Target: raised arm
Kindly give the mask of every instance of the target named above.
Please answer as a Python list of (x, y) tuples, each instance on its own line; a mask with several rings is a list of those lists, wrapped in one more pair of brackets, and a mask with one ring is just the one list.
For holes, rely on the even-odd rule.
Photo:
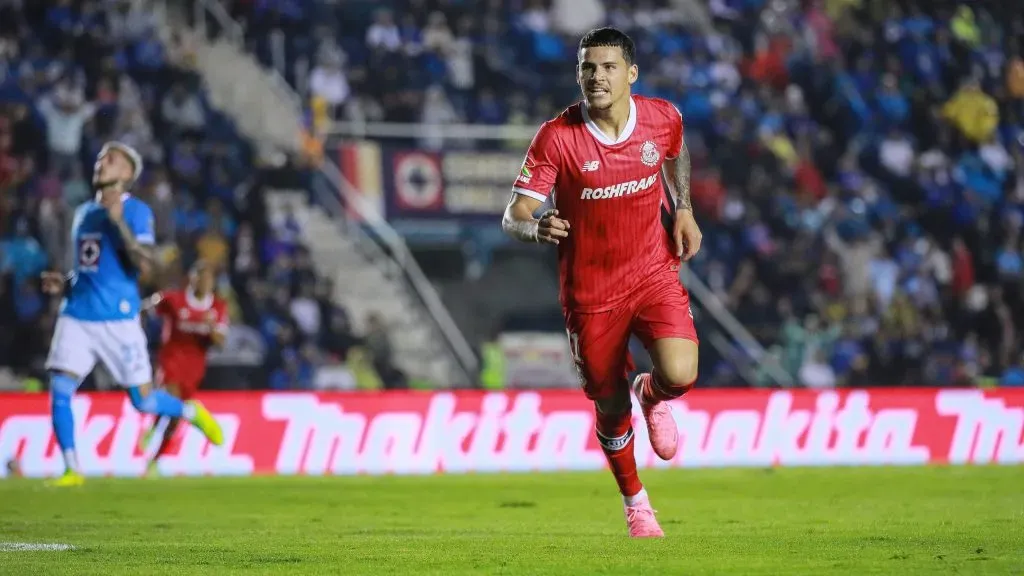
[(156, 260), (154, 247), (155, 241), (153, 215), (148, 206), (142, 205), (138, 209), (126, 211), (123, 202), (120, 197), (103, 197), (103, 205), (107, 210), (109, 218), (120, 236), (125, 253), (131, 264), (139, 273), (140, 283), (147, 283), (152, 276)]
[(127, 255), (131, 263), (139, 272), (141, 277), (148, 277), (151, 272), (152, 265), (155, 261), (155, 251), (153, 245), (140, 242), (138, 238), (124, 219), (113, 221), (121, 237)]

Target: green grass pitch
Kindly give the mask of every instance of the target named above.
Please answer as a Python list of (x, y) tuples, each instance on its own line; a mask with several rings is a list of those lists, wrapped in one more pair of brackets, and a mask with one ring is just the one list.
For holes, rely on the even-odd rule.
[(71, 551), (0, 551), (0, 574), (24, 575), (77, 574), (411, 574), (659, 574), (823, 575), (832, 574), (1024, 574), (1024, 467), (755, 469), (646, 471), (641, 473), (668, 538), (635, 542), (627, 538), (619, 499), (609, 473), (590, 473), (393, 477), (176, 478), (155, 480), (94, 479), (79, 489), (51, 490), (32, 480), (0, 480), (0, 542), (9, 543), (70, 544)]

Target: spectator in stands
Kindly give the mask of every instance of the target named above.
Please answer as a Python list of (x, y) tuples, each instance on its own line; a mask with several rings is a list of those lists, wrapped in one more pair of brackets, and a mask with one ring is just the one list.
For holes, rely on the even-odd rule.
[(393, 52), (397, 51), (401, 48), (402, 44), (401, 34), (395, 22), (393, 13), (389, 10), (385, 9), (381, 9), (376, 14), (374, 24), (367, 29), (366, 36), (366, 45), (373, 50), (389, 52)]
[(343, 56), (339, 51), (321, 56), (321, 60), (311, 74), (309, 89), (314, 98), (322, 99), (328, 106), (330, 116), (335, 119), (339, 117), (344, 106), (351, 95), (351, 91), (344, 68)]
[(48, 131), (47, 138), (50, 154), (51, 167), (63, 178), (72, 172), (72, 166), (81, 162), (80, 158), (82, 137), (85, 125), (92, 117), (96, 110), (94, 104), (85, 101), (82, 87), (69, 76), (61, 80), (50, 95), (42, 98), (39, 103), (39, 110), (46, 120)]
[(164, 98), (161, 104), (161, 112), (163, 121), (172, 129), (180, 133), (198, 133), (203, 127), (205, 123), (205, 114), (201, 103), (197, 95), (191, 92), (181, 83), (176, 83)]
[(1007, 368), (1000, 380), (1000, 386), (1024, 387), (1024, 353), (1021, 353), (1013, 364)]
[(452, 103), (441, 86), (435, 85), (427, 89), (421, 115), (420, 122), (428, 126), (423, 131), (424, 135), (420, 141), (420, 146), (427, 150), (440, 150), (445, 144), (445, 140), (442, 135), (444, 125), (456, 123), (461, 120)]
[[(838, 384), (865, 381), (911, 383), (927, 374), (946, 383), (973, 376), (999, 379), (1016, 365), (1017, 327), (1023, 323), (1021, 222), (1024, 204), (1024, 64), (1019, 55), (1022, 14), (998, 3), (960, 6), (947, 14), (937, 2), (906, 1), (881, 7), (857, 1), (801, 2), (712, 1), (713, 26), (702, 28), (672, 1), (650, 2), (603, 2), (604, 20), (636, 34), (639, 62), (648, 62), (638, 91), (671, 99), (683, 113), (695, 166), (694, 200), (707, 226), (707, 251), (690, 263), (767, 347), (781, 347), (781, 362), (795, 381), (804, 365), (828, 364)], [(291, 310), (271, 311), (248, 301), (249, 278), (300, 276), (301, 222), (268, 222), (258, 206), (259, 187), (243, 183), (247, 166), (199, 133), (188, 142), (159, 128), (164, 115), (149, 117), (144, 101), (153, 94), (161, 108), (166, 91), (152, 72), (160, 69), (185, 86), (190, 49), (173, 37), (165, 49), (153, 44), (148, 14), (99, 5), (100, 14), (81, 13), (69, 2), (27, 3), (22, 27), (0, 16), (0, 53), (13, 55), (0, 100), (32, 105), (0, 122), (0, 194), (18, 190), (16, 200), (0, 197), (0, 234), (9, 235), (23, 212), (41, 233), (44, 203), (23, 201), (22, 183), (32, 180), (32, 192), (53, 189), (46, 167), (58, 164), (66, 198), (86, 197), (80, 163), (51, 155), (53, 125), (31, 136), (41, 97), (60, 79), (83, 91), (80, 103), (110, 101), (112, 86), (117, 93), (115, 122), (97, 112), (95, 128), (152, 142), (146, 159), (166, 153), (172, 201), (183, 208), (176, 232), (187, 255), (194, 247), (190, 235), (203, 233), (207, 196), (216, 196), (240, 223), (226, 267), (251, 322), (261, 324), (267, 315), (293, 323)], [(311, 17), (300, 3), (237, 3), (231, 10), (250, 19), (250, 36), (288, 29), (287, 62), (318, 62), (316, 52), (346, 52), (344, 119), (537, 125), (578, 95), (559, 68), (575, 47), (558, 33), (602, 13), (557, 0), (525, 2), (521, 8), (503, 0), (483, 3), (467, 14), (458, 3), (414, 3), (363, 15), (343, 3), (337, 10), (342, 26)], [(86, 20), (99, 21), (108, 38), (129, 43), (117, 56), (114, 74), (81, 50), (66, 53), (61, 45)], [(336, 353), (345, 350), (341, 319), (321, 311), (317, 340)], [(417, 143), (429, 149), (469, 146), (434, 133)], [(707, 374), (735, 377), (708, 351)], [(76, 159), (93, 138), (84, 129), (76, 139)], [(92, 31), (81, 38), (107, 50)], [(46, 212), (47, 230), (59, 219)], [(213, 115), (196, 93), (202, 114)], [(208, 118), (202, 132), (215, 130)]]
[(392, 347), (388, 330), (382, 317), (376, 313), (368, 315), (364, 339), (365, 345), (370, 355), (373, 367), (383, 383), (385, 389), (404, 389), (409, 386), (405, 376), (394, 364)]
[[(221, 289), (234, 310), (245, 309), (248, 317), (233, 320), (260, 323), (259, 307), (251, 305), (248, 289), (269, 268), (258, 249), (265, 236), (267, 214), (262, 202), (263, 186), (256, 174), (245, 143), (221, 113), (208, 109), (200, 93), (186, 87), (194, 85), (195, 46), (187, 32), (173, 32), (164, 46), (154, 32), (155, 14), (124, 2), (103, 3), (50, 0), (13, 11), (0, 5), (0, 366), (13, 366), (22, 377), (42, 369), (57, 302), (44, 299), (38, 291), (37, 272), (45, 267), (66, 270), (69, 253), (66, 235), (71, 208), (90, 197), (88, 165), (82, 162), (106, 136), (129, 140), (146, 155), (147, 169), (135, 190), (155, 209), (161, 261), (169, 284), (181, 279), (181, 268), (199, 252), (222, 261)], [(279, 368), (283, 350), (301, 350), (300, 374), (319, 362), (319, 353), (289, 339), (290, 317), (267, 335)], [(297, 222), (287, 223), (286, 254), (301, 253)], [(307, 258), (299, 275), (312, 286), (318, 284)], [(246, 223), (239, 234), (232, 237), (238, 218)], [(299, 374), (300, 386), (308, 388), (308, 376)], [(319, 343), (319, 332), (308, 339)]]

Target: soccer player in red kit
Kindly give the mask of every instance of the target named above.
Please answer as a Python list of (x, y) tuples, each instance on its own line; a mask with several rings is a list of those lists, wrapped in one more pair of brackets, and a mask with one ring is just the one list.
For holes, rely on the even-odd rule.
[[(637, 472), (633, 446), (629, 373), (633, 368), (627, 346), (631, 333), (638, 336), (652, 355), (654, 372), (637, 376), (632, 387), (641, 404), (654, 452), (667, 461), (676, 454), (679, 432), (666, 401), (681, 396), (691, 388), (697, 377), (698, 345), (687, 292), (679, 280), (680, 260), (689, 260), (700, 249), (701, 233), (695, 221), (690, 200), (690, 158), (683, 139), (683, 123), (679, 111), (667, 101), (630, 94), (638, 75), (634, 44), (626, 34), (609, 27), (588, 32), (579, 43), (577, 78), (584, 99), (541, 127), (531, 143), (502, 222), (504, 232), (522, 241), (557, 245), (561, 285), (560, 295), (572, 354), (585, 393), (596, 405), (596, 433), (622, 495), (629, 532), (631, 537), (659, 537), (663, 534)], [(554, 207), (537, 219), (533, 215), (552, 194)]]
[[(188, 287), (184, 290), (167, 290), (154, 295), (147, 304), (164, 320), (162, 343), (159, 355), (158, 383), (171, 393), (183, 400), (192, 399), (206, 374), (206, 355), (209, 348), (223, 344), (228, 331), (227, 305), (215, 294), (216, 271), (212, 266), (200, 260), (190, 270)], [(171, 419), (167, 423), (160, 446), (149, 465), (148, 470), (150, 474), (157, 474), (157, 462), (168, 450), (178, 426), (178, 419)], [(159, 427), (159, 420), (142, 439), (142, 444), (147, 445), (149, 440)]]

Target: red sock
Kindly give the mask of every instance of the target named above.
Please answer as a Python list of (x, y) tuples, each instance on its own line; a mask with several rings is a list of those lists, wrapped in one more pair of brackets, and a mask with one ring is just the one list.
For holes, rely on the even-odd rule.
[(634, 440), (630, 413), (605, 415), (598, 412), (597, 417), (596, 430), (598, 439), (622, 495), (627, 497), (635, 495), (641, 491), (643, 487), (639, 479), (634, 454)]
[(658, 402), (671, 400), (682, 396), (692, 388), (693, 384), (682, 387), (672, 387), (661, 379), (655, 371), (649, 374), (643, 374), (641, 383), (638, 394), (640, 401), (646, 404), (653, 404)]
[(169, 450), (174, 438), (180, 419), (177, 418), (170, 419), (166, 428), (160, 445), (156, 453), (156, 458), (166, 455)]

